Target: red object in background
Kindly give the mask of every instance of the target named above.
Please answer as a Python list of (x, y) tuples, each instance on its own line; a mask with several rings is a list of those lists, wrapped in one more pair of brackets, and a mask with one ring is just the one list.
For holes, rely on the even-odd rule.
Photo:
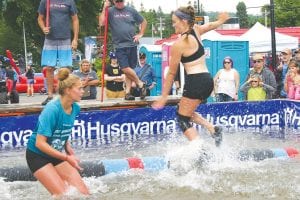
[(46, 3), (46, 25), (45, 23), (46, 27), (49, 27), (50, 23), (50, 18), (49, 20), (50, 12), (50, 0), (47, 0)]
[[(44, 77), (42, 73), (35, 73), (34, 80), (35, 80), (34, 87), (34, 93), (39, 93), (42, 88), (44, 88)], [(19, 77), (19, 81), (16, 85), (16, 90), (20, 93), (26, 93), (27, 91), (27, 77), (23, 75), (20, 75)], [(57, 78), (54, 78), (54, 89), (55, 91), (58, 85), (58, 81)]]
[(17, 73), (19, 76), (21, 74), (20, 71), (19, 67), (18, 67), (14, 61), (12, 54), (10, 50), (6, 50), (6, 54), (10, 61), (10, 64), (14, 69)]

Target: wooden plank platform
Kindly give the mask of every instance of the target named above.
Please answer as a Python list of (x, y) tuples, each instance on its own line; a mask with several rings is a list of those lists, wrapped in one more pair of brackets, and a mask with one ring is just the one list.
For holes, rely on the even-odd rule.
[[(149, 107), (155, 100), (159, 98), (158, 96), (153, 96), (149, 97), (146, 97), (146, 99), (141, 101), (138, 97), (137, 99), (133, 101), (125, 101), (124, 99), (120, 99), (106, 100), (102, 102), (99, 101), (101, 100), (83, 100), (79, 103), (81, 107), (81, 111), (96, 110), (103, 110), (131, 108), (144, 107)], [(0, 117), (11, 116), (18, 116), (32, 114), (40, 113), (44, 106), (42, 106), (40, 102), (36, 102), (34, 103), (30, 103), (8, 104), (1, 104), (0, 107)], [(180, 98), (179, 96), (169, 96), (168, 100), (167, 105), (175, 105), (179, 102)]]

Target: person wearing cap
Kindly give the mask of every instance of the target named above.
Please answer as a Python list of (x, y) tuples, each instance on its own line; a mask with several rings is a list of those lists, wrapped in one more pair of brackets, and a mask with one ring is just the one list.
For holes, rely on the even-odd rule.
[(89, 61), (85, 59), (81, 61), (79, 70), (73, 72), (73, 74), (79, 76), (82, 82), (82, 86), (84, 90), (84, 95), (82, 96), (82, 100), (86, 100), (95, 99), (97, 98), (97, 86), (98, 86), (100, 82), (96, 72), (91, 69), (91, 65)]
[(284, 89), (284, 84), (287, 72), (288, 72), (288, 66), (290, 61), (292, 57), (292, 53), (291, 49), (287, 48), (286, 48), (282, 50), (280, 54), (280, 62), (275, 71), (275, 74), (277, 83), (277, 87), (276, 94), (275, 94), (277, 98), (286, 98), (287, 96), (287, 94), (285, 90)]
[[(260, 84), (261, 85), (263, 86), (266, 85), (271, 87), (266, 87), (264, 88), (266, 92), (266, 99), (272, 99), (274, 95), (274, 90), (272, 90), (272, 88), (276, 88), (277, 86), (275, 77), (272, 71), (265, 67), (264, 58), (263, 54), (257, 53), (252, 56), (253, 67), (248, 74), (245, 82), (250, 81), (251, 81), (251, 78), (257, 75), (259, 75), (261, 79)], [(247, 93), (244, 94), (246, 100), (247, 98), (248, 100)]]
[[(126, 91), (125, 100), (135, 100), (135, 98), (130, 92), (132, 83), (135, 83), (140, 89), (140, 95), (141, 99), (144, 99), (146, 95), (146, 84), (141, 81), (136, 74), (134, 70), (137, 64), (137, 46), (140, 38), (143, 36), (147, 26), (147, 21), (133, 8), (125, 5), (124, 0), (113, 0), (114, 5), (108, 9), (108, 21), (112, 35), (112, 40), (120, 67), (126, 76), (125, 82), (126, 88), (125, 86)], [(111, 5), (109, 0), (105, 0), (103, 10), (99, 17), (99, 22), (100, 26), (103, 26), (105, 21), (105, 9)], [(139, 25), (139, 33), (135, 33)]]
[(124, 83), (125, 79), (125, 75), (122, 71), (118, 63), (117, 58), (115, 52), (110, 52), (109, 57), (110, 55), (110, 65), (107, 65), (106, 68), (104, 76), (104, 80), (106, 81), (106, 96), (108, 99), (115, 98), (124, 98), (125, 96)]
[[(135, 71), (139, 78), (141, 80), (146, 84), (147, 90), (147, 96), (150, 96), (150, 90), (154, 88), (156, 84), (156, 77), (155, 72), (151, 65), (147, 64), (146, 61), (147, 61), (146, 54), (142, 52), (140, 53), (139, 54), (139, 64), (135, 69)], [(133, 83), (133, 90), (132, 94), (136, 97), (138, 97), (140, 92), (139, 91), (136, 87), (135, 83), (134, 85)]]
[(295, 50), (294, 53), (294, 59), (298, 62), (300, 62), (300, 48), (299, 48)]

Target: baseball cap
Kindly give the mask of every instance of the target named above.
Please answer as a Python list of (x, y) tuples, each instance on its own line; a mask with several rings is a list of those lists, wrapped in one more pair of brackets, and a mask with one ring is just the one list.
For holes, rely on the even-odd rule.
[(284, 49), (280, 52), (286, 54), (291, 54), (292, 53), (291, 49), (287, 48)]
[(115, 52), (110, 52), (109, 55), (110, 59), (117, 59)]
[(139, 58), (145, 58), (146, 56), (147, 55), (143, 52), (140, 52), (139, 54)]

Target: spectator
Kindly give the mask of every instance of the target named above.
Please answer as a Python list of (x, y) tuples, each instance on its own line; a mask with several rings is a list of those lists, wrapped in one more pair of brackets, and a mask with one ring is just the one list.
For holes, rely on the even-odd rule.
[(280, 63), (277, 67), (275, 71), (275, 73), (277, 84), (276, 97), (279, 98), (286, 98), (287, 95), (284, 89), (284, 84), (286, 75), (288, 70), (288, 66), (290, 61), (292, 57), (292, 53), (291, 49), (285, 48), (287, 49), (282, 50), (280, 56)]
[(24, 57), (20, 54), (17, 55), (17, 59), (19, 66), (20, 70), (22, 74), (25, 72), (26, 72), (26, 65)]
[(295, 50), (294, 53), (294, 59), (298, 62), (300, 62), (300, 48), (299, 48)]
[[(266, 67), (264, 65), (264, 58), (262, 54), (258, 53), (257, 53), (253, 55), (253, 67), (250, 71), (247, 77), (247, 80), (249, 80), (249, 78), (256, 74), (260, 75), (261, 79), (261, 81), (265, 84), (270, 86), (274, 88), (278, 87), (277, 86), (276, 82), (275, 77), (272, 71), (271, 71)], [(274, 91), (270, 90), (268, 90), (266, 91), (267, 95), (266, 99), (272, 99), (274, 94)], [(247, 99), (247, 95), (245, 92), (245, 99)]]
[(28, 65), (26, 70), (25, 75), (27, 79), (27, 95), (28, 97), (31, 96), (33, 97), (34, 91), (34, 71), (30, 65)]
[(16, 72), (12, 69), (11, 65), (8, 65), (6, 68), (6, 79), (7, 95), (9, 100), (10, 98), (10, 96), (12, 91), (15, 90), (15, 86), (14, 81), (15, 83), (16, 74), (15, 74)]
[[(147, 95), (145, 96), (150, 96), (150, 90), (154, 88), (156, 84), (156, 77), (155, 72), (151, 65), (147, 64), (147, 60), (146, 55), (145, 53), (139, 53), (139, 64), (135, 69), (135, 71), (140, 80), (142, 81), (146, 84), (147, 90)], [(132, 94), (136, 97), (138, 97), (140, 93), (139, 89), (137, 89), (135, 83), (133, 83), (132, 86)]]
[(3, 65), (3, 64), (0, 60), (0, 81), (3, 80), (7, 79), (6, 78), (6, 72), (5, 65)]
[(110, 65), (106, 66), (105, 74), (104, 75), (104, 79), (106, 82), (106, 97), (110, 99), (111, 98), (123, 98), (125, 97), (125, 93), (124, 86), (125, 76), (121, 69), (120, 69), (115, 52), (110, 52)]
[[(114, 6), (108, 9), (108, 20), (110, 28), (112, 35), (112, 40), (114, 47), (116, 50), (116, 54), (120, 67), (126, 76), (125, 80), (126, 90), (125, 100), (135, 100), (135, 97), (130, 93), (132, 84), (134, 81), (141, 90), (140, 99), (144, 99), (146, 95), (146, 84), (141, 81), (136, 74), (133, 68), (137, 66), (137, 46), (139, 39), (143, 36), (147, 26), (147, 21), (133, 8), (125, 5), (124, 0), (113, 0)], [(103, 10), (99, 17), (99, 24), (103, 26), (105, 19), (105, 12), (106, 8), (110, 6), (110, 0), (105, 0)], [(136, 34), (137, 25), (139, 25), (140, 29), (138, 34)]]
[[(77, 14), (77, 9), (74, 0), (62, 1), (54, 0), (50, 1), (50, 23), (48, 28), (46, 25), (46, 0), (41, 0), (38, 10), (38, 22), (39, 26), (45, 35), (44, 47), (42, 52), (41, 65), (43, 67), (47, 67), (47, 71), (46, 76), (47, 78), (48, 96), (46, 100), (42, 102), (42, 105), (46, 105), (49, 101), (53, 99), (54, 85), (54, 73), (55, 67), (63, 68), (72, 66), (72, 49), (75, 50), (78, 44), (79, 22)], [(70, 21), (72, 21), (73, 33), (73, 38), (71, 43)]]
[(233, 60), (229, 57), (225, 57), (223, 60), (223, 69), (220, 69), (217, 73), (214, 78), (214, 83), (215, 87), (214, 91), (216, 96), (216, 101), (219, 102), (235, 101), (238, 100), (238, 94), (240, 78), (238, 71), (233, 68)]
[(289, 99), (295, 99), (299, 100), (300, 98), (300, 62), (295, 61), (297, 60), (292, 59), (289, 63), (289, 69), (285, 79), (284, 88), (286, 92)]
[(84, 60), (81, 61), (79, 70), (73, 72), (73, 74), (77, 75), (81, 79), (83, 88), (84, 88), (84, 93), (82, 97), (82, 100), (96, 99), (97, 97), (97, 86), (98, 86), (100, 82), (98, 78), (97, 74), (95, 71), (91, 70), (91, 66), (89, 61), (84, 59)]
[(246, 94), (247, 98), (246, 100), (251, 101), (255, 101), (266, 100), (267, 98), (267, 91), (274, 92), (275, 90), (275, 88), (262, 82), (260, 75), (256, 74), (254, 74), (241, 86), (240, 90)]

